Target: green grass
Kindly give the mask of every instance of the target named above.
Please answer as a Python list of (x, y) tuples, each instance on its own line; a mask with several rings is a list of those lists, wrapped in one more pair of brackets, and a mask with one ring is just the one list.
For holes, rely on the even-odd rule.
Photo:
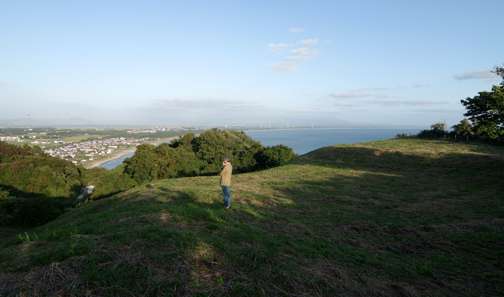
[(291, 296), (504, 296), (504, 290), (504, 147), (461, 142), (433, 141), (406, 138), (402, 139), (326, 147), (297, 158), (284, 166), (264, 171), (233, 176), (231, 211), (223, 209), (218, 177), (200, 177), (155, 181), (114, 196), (83, 205), (48, 224), (32, 230), (0, 229), (0, 295), (45, 294), (117, 296), (134, 295), (160, 296), (261, 296), (268, 295)]

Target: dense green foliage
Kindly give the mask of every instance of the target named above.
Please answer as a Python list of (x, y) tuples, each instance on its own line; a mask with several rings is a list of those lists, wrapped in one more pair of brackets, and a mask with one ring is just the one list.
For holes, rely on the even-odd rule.
[(0, 142), (0, 186), (9, 190), (12, 195), (16, 196), (31, 197), (39, 195), (43, 195), (49, 197), (65, 197), (67, 198), (79, 195), (81, 185), (79, 179), (80, 176), (79, 169), (73, 164), (61, 159), (52, 157), (44, 153), (37, 147), (32, 148), (27, 145), (20, 147), (8, 144), (4, 142)]
[(447, 133), (446, 128), (446, 123), (442, 122), (439, 122), (432, 125), (430, 130), (423, 130), (418, 134), (417, 135), (418, 138), (424, 138), (433, 139), (444, 138)]
[(473, 136), (475, 135), (474, 128), (473, 124), (468, 120), (464, 118), (459, 124), (452, 126), (453, 132), (454, 130), (455, 135), (468, 139)]
[(461, 100), (462, 105), (466, 108), (466, 113), (463, 115), (468, 117), (472, 122), (477, 122), (476, 131), (481, 138), (490, 139), (502, 139), (504, 136), (504, 87), (494, 86), (493, 87), (491, 92), (485, 91), (481, 92), (476, 96), (472, 98), (469, 97), (464, 100)]
[(162, 144), (156, 147), (148, 144), (138, 146), (134, 156), (125, 160), (126, 167), (125, 172), (138, 182), (148, 181), (158, 179), (204, 175), (213, 175), (219, 173), (223, 157), (227, 155), (231, 156), (234, 172), (239, 173), (248, 172), (282, 165), (296, 156), (291, 148), (281, 145), (270, 147), (265, 147), (251, 138), (243, 132), (231, 131), (224, 131), (213, 129), (196, 136), (192, 133), (182, 136), (168, 144)]
[(40, 196), (38, 197), (27, 198), (17, 197), (11, 197), (0, 202), (0, 223), (7, 225), (30, 227), (44, 224), (56, 218), (63, 213), (65, 208), (68, 204), (63, 201), (44, 196)]
[(136, 183), (131, 177), (123, 173), (124, 166), (108, 171), (102, 168), (84, 169), (62, 159), (56, 158), (42, 152), (39, 147), (32, 147), (25, 145), (21, 147), (4, 142), (0, 142), (0, 224), (4, 225), (25, 226), (34, 226), (46, 223), (64, 212), (65, 208), (72, 207), (77, 203), (76, 198), (80, 195), (82, 187), (88, 185), (89, 182), (94, 185), (96, 190), (87, 197), (92, 200), (108, 196), (132, 188)]
[(503, 79), (500, 87), (494, 85), (491, 91), (478, 92), (479, 95), (461, 100), (462, 105), (467, 109), (464, 115), (470, 119), (464, 119), (458, 125), (453, 125), (455, 135), (463, 137), (490, 141), (491, 140), (497, 140), (498, 142), (504, 138), (504, 68), (496, 66), (492, 72), (499, 76)]
[(99, 199), (133, 188), (137, 184), (130, 176), (124, 173), (124, 165), (120, 165), (112, 170), (107, 170), (103, 168), (94, 167), (96, 168), (86, 169), (81, 171), (81, 184), (85, 186), (91, 183), (94, 187), (93, 193), (89, 195), (88, 199), (93, 200)]
[(158, 146), (143, 144), (138, 147), (133, 157), (125, 160), (123, 164), (112, 170), (101, 168), (86, 169), (61, 159), (45, 154), (38, 147), (18, 146), (0, 142), (0, 224), (27, 227), (43, 224), (59, 216), (67, 208), (75, 206), (77, 197), (81, 194), (82, 188), (90, 184), (94, 186), (93, 193), (85, 195), (83, 200), (97, 200), (132, 188), (138, 183), (151, 180), (204, 175), (213, 175), (219, 173), (222, 160), (225, 155), (231, 155), (235, 173), (252, 171), (281, 165), (296, 156), (291, 148), (284, 146), (265, 147), (242, 132), (230, 131), (221, 131), (214, 129), (205, 132), (197, 137), (192, 133), (180, 137), (170, 144), (164, 143)]

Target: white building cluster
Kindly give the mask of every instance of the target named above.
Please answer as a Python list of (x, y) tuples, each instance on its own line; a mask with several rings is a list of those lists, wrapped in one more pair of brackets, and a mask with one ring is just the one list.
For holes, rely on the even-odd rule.
[(14, 137), (7, 136), (9, 137), (0, 137), (0, 141), (11, 142), (23, 142), (23, 140), (17, 136), (12, 136)]
[(180, 126), (172, 126), (168, 127), (154, 127), (147, 129), (140, 129), (130, 130), (126, 132), (130, 134), (149, 133), (155, 133), (159, 131), (176, 131), (189, 130), (186, 128), (184, 128)]
[(148, 138), (133, 139), (117, 138), (113, 138), (109, 139), (105, 139), (74, 143), (68, 143), (55, 147), (51, 147), (41, 146), (41, 149), (46, 153), (54, 157), (58, 157), (62, 159), (71, 159), (73, 163), (84, 162), (93, 160), (98, 157), (105, 156), (123, 148), (139, 145), (149, 140)]

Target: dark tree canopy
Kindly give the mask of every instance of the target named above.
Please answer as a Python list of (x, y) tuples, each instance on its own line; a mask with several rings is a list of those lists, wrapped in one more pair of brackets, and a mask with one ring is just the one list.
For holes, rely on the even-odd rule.
[(164, 143), (157, 146), (146, 144), (139, 145), (133, 157), (125, 160), (123, 164), (112, 170), (101, 168), (85, 169), (70, 162), (45, 154), (37, 147), (17, 146), (0, 141), (0, 225), (24, 226), (29, 227), (45, 223), (57, 217), (68, 207), (73, 207), (82, 187), (90, 183), (95, 187), (93, 193), (85, 198), (91, 200), (102, 198), (130, 189), (140, 182), (160, 179), (219, 174), (224, 156), (228, 155), (232, 157), (233, 169), (235, 173), (246, 172), (282, 165), (296, 156), (291, 148), (284, 146), (265, 147), (242, 132), (213, 129), (196, 136), (191, 133), (181, 137), (170, 144)]
[(121, 168), (106, 170), (102, 168), (85, 169), (65, 160), (43, 153), (39, 147), (31, 147), (27, 145), (19, 146), (0, 141), (0, 225), (7, 225), (31, 227), (48, 222), (64, 212), (65, 208), (74, 206), (83, 186), (90, 182), (95, 186), (95, 191), (88, 198), (92, 200), (108, 196), (132, 188), (136, 183), (130, 176), (123, 173)]
[(462, 105), (466, 108), (466, 113), (463, 115), (467, 117), (472, 121), (477, 123), (476, 130), (480, 137), (491, 139), (501, 139), (504, 135), (504, 87), (494, 86), (493, 87), (491, 92), (485, 91), (481, 92), (476, 96), (472, 98), (469, 97), (464, 100), (461, 100)]
[(474, 127), (469, 120), (465, 119), (463, 119), (459, 124), (452, 126), (452, 130), (453, 129), (455, 134), (461, 137), (469, 137), (474, 135), (474, 130), (473, 132)]
[(232, 157), (233, 170), (237, 173), (253, 171), (282, 165), (296, 156), (291, 148), (281, 145), (270, 147), (265, 147), (251, 138), (243, 132), (231, 131), (223, 131), (216, 129), (211, 129), (197, 136), (191, 133), (180, 137), (169, 144), (162, 144), (157, 147), (150, 145), (142, 145), (138, 146), (134, 156), (125, 160), (126, 168), (125, 172), (138, 182), (148, 181), (158, 179), (217, 174), (220, 170), (224, 156), (228, 155)]

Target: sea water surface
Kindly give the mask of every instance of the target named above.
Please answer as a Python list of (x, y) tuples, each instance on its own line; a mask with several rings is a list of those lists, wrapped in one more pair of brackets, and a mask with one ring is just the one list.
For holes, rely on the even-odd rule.
[[(360, 129), (362, 128), (348, 129), (335, 128), (319, 129), (316, 128), (312, 129), (300, 129), (268, 130), (245, 131), (245, 133), (265, 146), (272, 146), (281, 144), (292, 148), (297, 155), (302, 155), (319, 148), (334, 145), (373, 141), (391, 139), (395, 138), (397, 134), (416, 134), (420, 129), (402, 128), (372, 129)], [(131, 153), (105, 163), (99, 166), (108, 169), (112, 169), (121, 164), (123, 160), (135, 154)]]

